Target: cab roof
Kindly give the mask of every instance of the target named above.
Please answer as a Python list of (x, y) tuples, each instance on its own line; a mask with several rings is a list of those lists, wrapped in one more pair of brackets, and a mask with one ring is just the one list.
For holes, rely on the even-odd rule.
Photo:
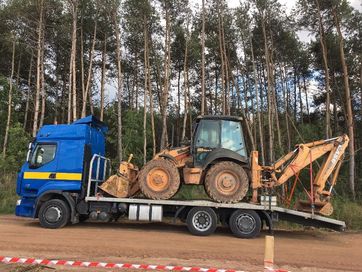
[(74, 139), (85, 138), (88, 132), (89, 127), (93, 127), (102, 132), (103, 134), (107, 132), (108, 129), (106, 125), (95, 117), (91, 115), (86, 117), (79, 119), (70, 124), (64, 124), (46, 125), (42, 126), (37, 134), (37, 139), (60, 139), (58, 138), (67, 139)]
[(218, 120), (235, 121), (239, 121), (239, 122), (243, 120), (243, 118), (238, 116), (219, 115), (218, 115), (200, 115), (196, 117), (196, 122), (199, 122), (201, 120)]

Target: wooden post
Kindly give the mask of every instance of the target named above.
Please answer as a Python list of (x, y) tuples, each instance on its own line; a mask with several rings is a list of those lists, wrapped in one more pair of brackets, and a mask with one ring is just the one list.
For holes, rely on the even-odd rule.
[(265, 244), (264, 263), (264, 271), (273, 271), (274, 269), (274, 236), (270, 236), (268, 235), (266, 236), (265, 237)]

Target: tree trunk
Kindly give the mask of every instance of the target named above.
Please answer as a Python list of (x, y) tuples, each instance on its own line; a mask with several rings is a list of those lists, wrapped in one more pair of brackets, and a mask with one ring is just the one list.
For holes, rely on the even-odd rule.
[(3, 158), (7, 157), (6, 156), (7, 147), (9, 134), (11, 118), (12, 108), (12, 97), (13, 81), (15, 61), (15, 48), (16, 42), (15, 37), (13, 37), (12, 50), (12, 56), (11, 73), (9, 81), (9, 85), (8, 102), (8, 109), (7, 120), (6, 124), (4, 140), (3, 145)]
[(226, 50), (225, 40), (224, 29), (224, 20), (223, 9), (222, 7), (221, 14), (221, 39), (224, 57), (223, 55), (223, 61), (225, 68), (225, 90), (224, 88), (225, 94), (225, 105), (226, 115), (230, 115), (230, 86), (229, 82), (230, 80), (229, 73), (229, 69), (231, 74), (231, 70), (229, 66), (228, 58)]
[[(82, 106), (85, 102), (86, 104), (85, 87), (85, 74), (84, 69), (85, 71), (84, 62), (84, 42), (83, 27), (84, 23), (83, 22), (83, 13), (81, 16), (80, 39), (80, 61), (81, 79), (82, 98)], [(83, 106), (82, 107), (83, 109)]]
[(325, 79), (326, 97), (326, 122), (325, 126), (326, 132), (326, 138), (330, 138), (331, 136), (330, 115), (330, 80), (329, 76), (328, 59), (328, 55), (326, 43), (325, 38), (323, 23), (320, 9), (319, 0), (315, 0), (315, 1), (317, 8), (317, 12), (319, 28), (320, 41), (320, 45), (322, 50)]
[(114, 9), (113, 17), (113, 21), (115, 29), (116, 41), (116, 51), (117, 73), (117, 92), (118, 104), (117, 111), (118, 135), (117, 139), (118, 145), (118, 156), (120, 163), (122, 160), (123, 155), (122, 152), (123, 152), (122, 147), (122, 104), (123, 82), (123, 77), (121, 67), (121, 51), (120, 32), (119, 21), (118, 23), (117, 17), (118, 11)]
[(250, 38), (251, 54), (252, 58), (253, 74), (254, 80), (254, 84), (256, 100), (256, 108), (258, 124), (259, 137), (260, 147), (260, 153), (262, 161), (262, 164), (265, 165), (265, 159), (264, 144), (262, 126), (261, 117), (259, 103), (258, 83), (259, 83), (257, 76), (254, 53), (253, 45), (251, 37)]
[(31, 79), (32, 73), (33, 55), (33, 51), (31, 51), (30, 63), (28, 77), (28, 84), (27, 82), (28, 87), (26, 96), (26, 100), (25, 113), (24, 118), (23, 129), (26, 130), (27, 126), (29, 110), (30, 99), (31, 93), (31, 83), (32, 85)]
[(205, 113), (205, 0), (202, 0), (202, 23), (201, 42), (201, 94), (201, 115), (204, 115)]
[[(253, 135), (250, 126), (250, 122), (246, 115), (243, 107), (241, 105), (241, 114), (243, 119), (245, 123), (245, 126), (247, 130), (247, 132), (250, 142), (252, 146), (252, 150), (256, 150), (256, 148), (255, 143), (253, 139)], [(239, 85), (235, 84), (235, 82), (234, 77), (231, 77), (233, 85), (237, 88), (238, 92), (240, 92), (239, 87)]]
[(74, 122), (77, 118), (77, 106), (76, 73), (76, 58), (77, 30), (77, 12), (78, 0), (69, 0), (71, 10), (72, 18), (72, 33), (71, 42), (72, 40), (71, 49), (70, 66), (70, 70), (69, 79), (70, 77), (69, 86), (69, 91), (70, 101), (69, 105), (70, 107), (68, 115), (68, 123), (70, 123), (72, 119)]
[(89, 65), (88, 69), (87, 80), (85, 88), (83, 95), (82, 106), (82, 112), (81, 114), (82, 118), (86, 116), (86, 107), (88, 95), (90, 98), (90, 89), (92, 77), (92, 76), (93, 56), (95, 48), (95, 44), (97, 35), (97, 20), (95, 20), (94, 27), (93, 38), (89, 56)]
[[(152, 138), (152, 148), (153, 152), (152, 155), (155, 156), (156, 152), (156, 138), (155, 129), (154, 114), (153, 97), (152, 92), (151, 77), (150, 62), (149, 47), (149, 43), (147, 43), (147, 64), (148, 82), (148, 89), (149, 93), (150, 109), (151, 124)], [(151, 42), (152, 44), (152, 39)]]
[(40, 6), (39, 17), (39, 21), (37, 31), (38, 36), (37, 45), (37, 63), (36, 84), (36, 88), (34, 106), (34, 116), (33, 123), (32, 136), (35, 137), (38, 129), (39, 107), (40, 102), (41, 80), (41, 65), (42, 37), (43, 26), (44, 14), (44, 0), (40, 0), (39, 4)]
[(188, 57), (189, 37), (189, 19), (187, 22), (187, 28), (186, 26), (187, 31), (185, 44), (184, 63), (183, 71), (184, 87), (184, 110), (183, 123), (181, 140), (183, 141), (185, 139), (186, 135), (187, 118), (188, 110), (188, 97), (187, 93), (188, 87)]
[(349, 157), (350, 155), (349, 164), (349, 184), (352, 194), (354, 200), (356, 195), (355, 192), (355, 161), (354, 138), (353, 114), (352, 109), (352, 98), (350, 92), (349, 82), (349, 78), (347, 66), (345, 59), (344, 46), (344, 40), (343, 35), (341, 31), (340, 25), (340, 21), (337, 14), (336, 7), (333, 7), (332, 11), (336, 28), (338, 33), (339, 43), (339, 47), (341, 63), (343, 71), (343, 76), (345, 91), (346, 109), (347, 121), (348, 135), (350, 140), (349, 145)]
[(164, 71), (165, 75), (164, 82), (164, 89), (162, 93), (162, 124), (161, 145), (161, 150), (167, 147), (168, 143), (167, 136), (167, 107), (168, 101), (169, 81), (170, 59), (170, 23), (171, 25), (170, 18), (170, 13), (169, 8), (167, 5), (165, 9), (166, 15), (166, 24), (165, 45), (165, 50)]
[(102, 66), (101, 81), (101, 85), (100, 104), (100, 120), (103, 121), (104, 115), (104, 101), (105, 87), (106, 69), (106, 63), (107, 45), (107, 35), (105, 32), (104, 37), (104, 43), (102, 55)]
[(308, 95), (306, 83), (305, 76), (303, 76), (303, 87), (305, 94), (305, 98), (307, 113), (308, 119), (308, 123), (311, 124), (310, 112), (309, 107)]
[(283, 96), (285, 108), (285, 123), (287, 135), (288, 151), (292, 150), (291, 149), (291, 139), (289, 125), (288, 112), (289, 114), (289, 104), (287, 96), (288, 91), (287, 88), (287, 81), (284, 64), (280, 69), (281, 69), (281, 79), (283, 88)]
[(147, 160), (147, 99), (148, 79), (148, 70), (147, 63), (148, 65), (147, 59), (148, 55), (147, 50), (148, 37), (146, 16), (144, 16), (144, 106), (143, 127), (143, 163), (146, 164)]
[(222, 38), (221, 19), (221, 15), (222, 17), (219, 4), (220, 5), (219, 0), (218, 3), (218, 36), (220, 53), (221, 65), (221, 78), (220, 82), (222, 98), (222, 114), (225, 115), (226, 115), (226, 92), (224, 83), (225, 81), (225, 73), (224, 56)]
[(274, 160), (274, 145), (273, 147), (274, 138), (272, 116), (273, 111), (272, 107), (273, 103), (272, 84), (271, 74), (269, 62), (270, 61), (268, 44), (265, 26), (265, 21), (264, 14), (261, 14), (262, 29), (264, 41), (264, 46), (266, 63), (267, 71), (267, 85), (268, 113), (268, 122), (269, 144), (269, 163), (272, 163)]
[(41, 48), (42, 46), (41, 53), (41, 75), (40, 73), (41, 78), (40, 82), (41, 86), (41, 113), (40, 118), (39, 127), (40, 129), (43, 125), (45, 116), (46, 99), (45, 86), (44, 72), (45, 74), (44, 65), (44, 46), (45, 40), (44, 33), (44, 29), (43, 29), (42, 33), (42, 37)]

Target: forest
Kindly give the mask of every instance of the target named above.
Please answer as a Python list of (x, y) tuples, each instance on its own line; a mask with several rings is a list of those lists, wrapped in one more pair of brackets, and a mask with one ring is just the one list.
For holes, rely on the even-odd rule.
[(192, 137), (192, 120), (199, 115), (233, 115), (242, 117), (245, 137), (250, 151), (258, 150), (261, 164), (269, 165), (291, 150), (295, 144), (330, 138), (346, 133), (350, 139), (336, 190), (340, 198), (360, 202), (362, 194), (362, 48), (361, 38), (362, 22), (361, 8), (345, 0), (296, 0), (291, 10), (277, 0), (251, 0), (235, 1), (212, 0), (0, 0), (0, 210), (6, 210), (7, 200), (14, 197), (14, 186), (16, 173), (24, 160), (28, 144), (44, 124), (68, 124), (91, 113), (108, 125), (107, 154), (115, 164), (133, 153), (135, 163), (141, 166), (160, 150), (169, 146), (178, 146)]

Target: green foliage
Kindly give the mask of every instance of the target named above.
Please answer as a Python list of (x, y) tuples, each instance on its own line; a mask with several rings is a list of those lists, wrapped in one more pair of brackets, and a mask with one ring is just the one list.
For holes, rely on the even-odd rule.
[(204, 200), (209, 200), (209, 198), (204, 189), (204, 186), (202, 185), (181, 185), (180, 189), (174, 197), (175, 199), (188, 200), (197, 199), (201, 200), (206, 199)]
[[(144, 165), (143, 164), (143, 146), (144, 142), (143, 129), (143, 108), (138, 111), (127, 110), (122, 113), (122, 129), (123, 133), (122, 137), (123, 145), (123, 159), (127, 159), (130, 154), (134, 155), (132, 162), (140, 166)], [(116, 116), (109, 111), (106, 116), (109, 116), (107, 123), (109, 127), (109, 131), (107, 134), (107, 141), (106, 148), (107, 156), (111, 158), (116, 168), (118, 163), (117, 158), (117, 121)], [(152, 158), (152, 134), (151, 127), (150, 116), (148, 113), (147, 118), (147, 127), (146, 131), (147, 139), (147, 158), (148, 160)]]
[(13, 173), (19, 170), (20, 167), (24, 162), (26, 155), (28, 144), (30, 140), (30, 135), (25, 132), (24, 131), (20, 124), (15, 124), (9, 131), (9, 140), (8, 144), (7, 153), (5, 159), (1, 157), (0, 162), (0, 173)]
[(0, 214), (3, 213), (13, 213), (15, 208), (17, 198), (18, 198), (16, 194), (16, 175), (12, 174), (2, 174), (0, 178)]
[(352, 201), (345, 197), (336, 197), (334, 198), (333, 198), (332, 202), (334, 209), (333, 217), (339, 220), (345, 221), (348, 229), (358, 230), (362, 230), (362, 203), (360, 202), (356, 202)]

